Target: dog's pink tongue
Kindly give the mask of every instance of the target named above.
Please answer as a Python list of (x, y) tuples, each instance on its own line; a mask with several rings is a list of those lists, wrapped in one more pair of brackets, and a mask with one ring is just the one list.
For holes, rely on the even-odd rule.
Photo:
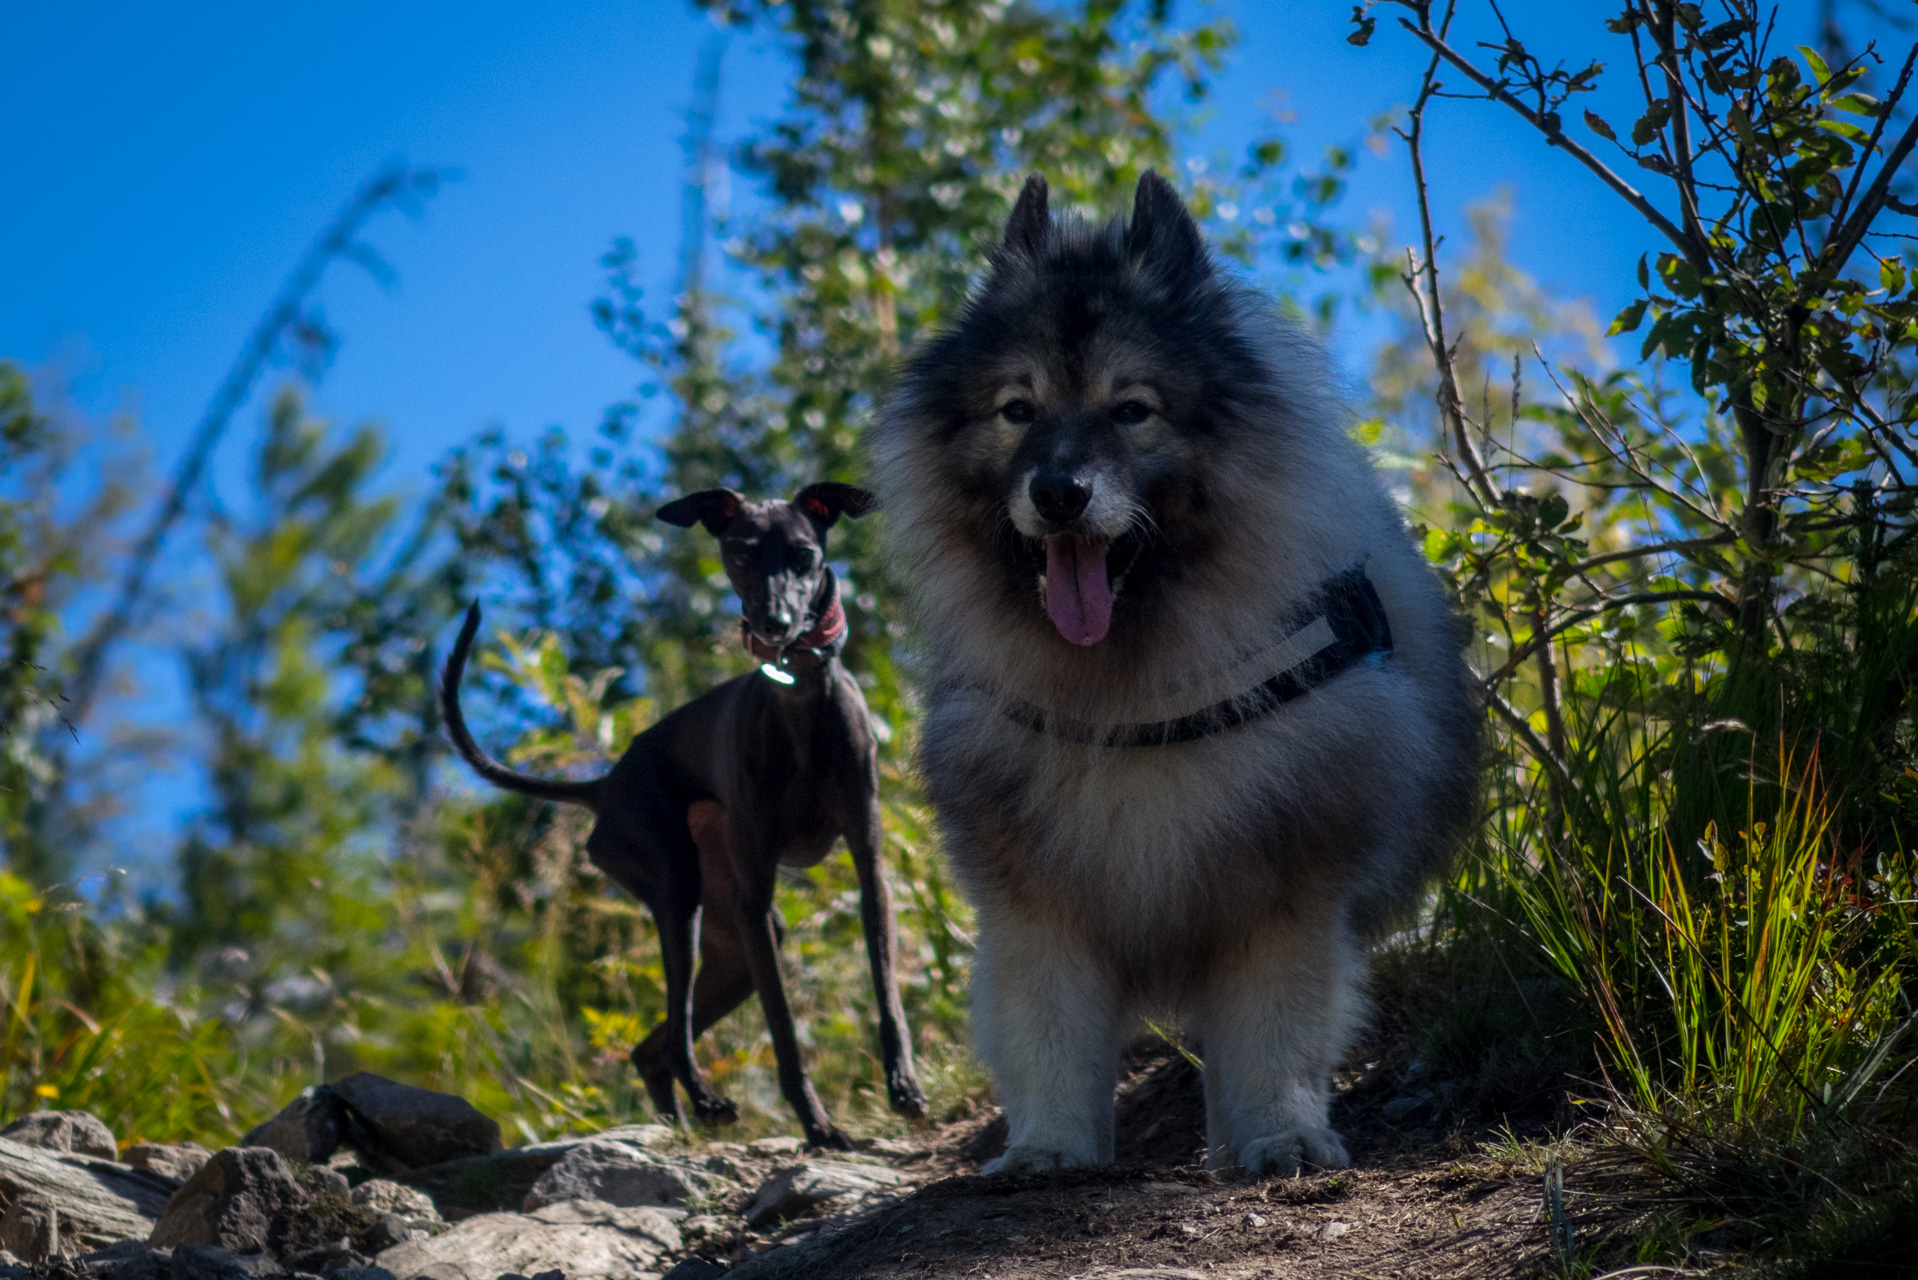
[(1044, 538), (1047, 557), (1046, 600), (1047, 613), (1063, 637), (1076, 645), (1096, 645), (1108, 633), (1114, 599), (1107, 578), (1105, 544), (1067, 534), (1056, 534)]

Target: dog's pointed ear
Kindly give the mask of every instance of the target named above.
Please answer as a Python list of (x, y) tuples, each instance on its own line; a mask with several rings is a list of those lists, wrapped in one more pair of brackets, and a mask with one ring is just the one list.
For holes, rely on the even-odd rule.
[(1032, 255), (1042, 252), (1050, 225), (1047, 182), (1039, 173), (1032, 173), (1025, 181), (1006, 226), (1003, 244), (1005, 249)]
[(665, 505), (656, 512), (656, 518), (680, 527), (689, 527), (696, 522), (701, 523), (713, 536), (719, 536), (744, 506), (744, 497), (735, 490), (716, 488), (688, 494)]
[(1143, 172), (1136, 187), (1134, 211), (1126, 236), (1126, 255), (1150, 272), (1174, 287), (1202, 279), (1211, 269), (1199, 228), (1174, 188), (1153, 170)]
[(866, 490), (852, 485), (834, 482), (823, 482), (810, 485), (798, 492), (791, 503), (823, 530), (830, 528), (842, 514), (857, 519), (878, 505), (875, 495)]

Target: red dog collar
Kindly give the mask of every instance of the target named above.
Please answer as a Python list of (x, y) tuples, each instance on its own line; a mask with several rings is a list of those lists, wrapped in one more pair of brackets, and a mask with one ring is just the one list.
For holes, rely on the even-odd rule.
[(810, 657), (820, 666), (836, 652), (847, 632), (848, 625), (835, 579), (829, 605), (812, 628), (786, 645), (777, 647), (766, 644), (753, 634), (745, 618), (741, 618), (742, 635), (753, 657), (782, 669), (792, 666), (795, 658)]

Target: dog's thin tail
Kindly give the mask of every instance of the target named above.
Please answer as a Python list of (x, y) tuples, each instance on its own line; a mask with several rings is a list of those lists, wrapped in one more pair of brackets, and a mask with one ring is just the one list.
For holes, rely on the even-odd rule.
[(459, 754), (479, 776), (499, 787), (544, 800), (579, 804), (597, 810), (601, 780), (579, 782), (542, 779), (518, 773), (491, 758), (472, 738), (458, 700), (459, 686), (469, 652), (480, 622), (481, 612), (476, 601), (468, 610), (464, 623), (443, 672), (440, 688), (440, 704), (448, 736)]

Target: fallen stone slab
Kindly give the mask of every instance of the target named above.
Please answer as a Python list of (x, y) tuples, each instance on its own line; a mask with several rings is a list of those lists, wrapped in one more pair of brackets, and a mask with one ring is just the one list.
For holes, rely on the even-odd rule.
[(113, 1161), (119, 1158), (117, 1142), (110, 1128), (102, 1121), (86, 1111), (60, 1111), (42, 1110), (21, 1116), (0, 1130), (0, 1137), (22, 1144), (68, 1154), (91, 1156)]
[(390, 1215), (401, 1219), (407, 1226), (435, 1232), (445, 1229), (447, 1225), (431, 1198), (421, 1190), (384, 1179), (372, 1179), (351, 1189), (349, 1197), (351, 1202), (383, 1215)]
[(374, 1172), (391, 1174), (429, 1167), (460, 1158), (485, 1156), (502, 1150), (499, 1125), (458, 1096), (399, 1083), (362, 1071), (326, 1086), (365, 1131), (364, 1139), (354, 1132), (344, 1135)]
[(708, 1193), (716, 1181), (691, 1163), (598, 1136), (575, 1147), (538, 1178), (525, 1197), (521, 1207), (528, 1212), (567, 1200), (595, 1200), (617, 1206), (664, 1205), (680, 1206)]
[(396, 1276), (432, 1280), (493, 1280), (506, 1273), (532, 1277), (553, 1270), (563, 1271), (565, 1280), (628, 1280), (684, 1246), (669, 1211), (648, 1207), (619, 1207), (594, 1201), (574, 1200), (545, 1206), (530, 1214), (492, 1213), (466, 1218), (438, 1237), (400, 1244), (379, 1254), (375, 1264)]
[(123, 1162), (130, 1166), (183, 1184), (197, 1174), (211, 1156), (211, 1152), (197, 1144), (188, 1142), (175, 1144), (141, 1143), (128, 1147), (122, 1155)]
[(615, 1126), (592, 1134), (581, 1136), (583, 1141), (615, 1141), (645, 1148), (653, 1148), (669, 1144), (679, 1136), (679, 1131), (669, 1126), (661, 1124), (646, 1123)]
[(660, 1280), (720, 1280), (729, 1274), (729, 1269), (724, 1265), (699, 1258), (688, 1258), (677, 1264), (662, 1275)]
[(171, 1250), (149, 1250), (141, 1242), (129, 1241), (113, 1248), (125, 1251), (115, 1255), (112, 1249), (77, 1259), (90, 1275), (104, 1280), (171, 1280)]
[[(58, 1156), (51, 1150), (0, 1138), (0, 1249), (8, 1250), (30, 1263), (43, 1261), (48, 1255), (34, 1251), (46, 1243), (50, 1229), (57, 1233), (60, 1253), (75, 1255), (93, 1252), (121, 1240), (145, 1238), (168, 1201), (172, 1184), (133, 1168), (106, 1160)], [(58, 1220), (48, 1220), (51, 1209)]]
[(518, 1211), (528, 1193), (542, 1175), (579, 1144), (575, 1141), (558, 1141), (506, 1149), (488, 1156), (451, 1161), (392, 1175), (392, 1180), (425, 1192), (449, 1220), (475, 1212)]
[(289, 1161), (306, 1164), (322, 1164), (338, 1150), (347, 1126), (344, 1103), (325, 1085), (306, 1088), (273, 1117), (249, 1130), (237, 1145), (244, 1147), (273, 1148)]
[(251, 1280), (256, 1277), (272, 1277), (284, 1275), (284, 1269), (266, 1254), (241, 1254), (217, 1246), (201, 1244), (185, 1244), (173, 1250), (170, 1265), (169, 1280)]
[(265, 1250), (274, 1219), (302, 1210), (310, 1199), (279, 1152), (265, 1147), (236, 1147), (218, 1152), (167, 1203), (147, 1240), (151, 1247), (177, 1247), (191, 1244), (216, 1245), (240, 1254)]
[(759, 1228), (802, 1216), (823, 1205), (835, 1202), (851, 1203), (872, 1194), (899, 1191), (910, 1185), (907, 1178), (888, 1167), (818, 1159), (796, 1164), (776, 1173), (759, 1188), (744, 1214), (749, 1225)]

